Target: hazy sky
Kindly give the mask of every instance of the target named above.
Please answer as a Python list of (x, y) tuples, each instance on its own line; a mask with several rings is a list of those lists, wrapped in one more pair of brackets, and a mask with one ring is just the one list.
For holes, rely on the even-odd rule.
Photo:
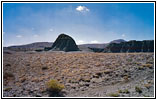
[(3, 38), (4, 46), (26, 44), (34, 42), (54, 42), (58, 35), (62, 33), (68, 34), (73, 37), (77, 44), (88, 43), (106, 43), (116, 39), (135, 40), (143, 40), (154, 39), (154, 3), (3, 3)]

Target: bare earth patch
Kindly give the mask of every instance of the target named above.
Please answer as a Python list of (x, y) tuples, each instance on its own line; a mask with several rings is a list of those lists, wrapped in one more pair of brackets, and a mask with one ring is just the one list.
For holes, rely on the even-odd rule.
[(119, 96), (124, 97), (154, 97), (154, 53), (99, 53), (67, 52), (69, 53), (61, 52), (16, 52), (11, 54), (7, 53), (3, 53), (3, 96), (6, 97), (47, 97), (52, 96), (46, 89), (46, 84), (50, 79), (55, 79), (66, 87), (61, 91), (61, 94), (57, 95), (52, 95), (55, 96), (90, 97), (108, 97), (112, 96), (116, 97)]

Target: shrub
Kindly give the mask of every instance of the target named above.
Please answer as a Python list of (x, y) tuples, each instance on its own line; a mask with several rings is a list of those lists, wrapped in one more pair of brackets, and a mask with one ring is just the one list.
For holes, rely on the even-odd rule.
[(132, 59), (125, 59), (129, 62), (132, 62)]
[(142, 66), (138, 66), (139, 71), (140, 70), (144, 70), (144, 67)]
[(144, 67), (151, 68), (154, 66), (151, 64), (143, 64), (142, 66)]
[(119, 94), (117, 93), (112, 93), (110, 94), (109, 95), (109, 96), (114, 97), (119, 97)]
[(123, 91), (122, 90), (118, 90), (118, 93), (123, 93)]
[(42, 69), (43, 70), (45, 70), (49, 68), (47, 66), (43, 66)]
[(52, 49), (52, 47), (46, 47), (45, 46), (44, 51), (48, 51)]
[(118, 90), (118, 93), (127, 93), (125, 94), (131, 93), (127, 90), (129, 89), (126, 89), (122, 90)]
[(148, 90), (151, 86), (151, 84), (144, 84), (144, 85)]
[(65, 88), (64, 85), (59, 83), (58, 81), (54, 80), (49, 80), (51, 81), (47, 82), (47, 89), (50, 91), (56, 92), (60, 92), (61, 90)]
[(7, 88), (5, 88), (4, 91), (9, 91), (13, 88), (9, 87)]
[(129, 76), (127, 75), (126, 74), (123, 78), (125, 82), (128, 82), (129, 80)]
[(142, 93), (142, 89), (140, 87), (136, 86), (135, 88), (136, 92), (141, 93)]
[(3, 74), (5, 75), (3, 77), (5, 78), (3, 79), (14, 78), (14, 75), (12, 73), (8, 72), (7, 72)]
[(127, 94), (130, 93), (128, 90), (129, 89), (126, 89), (122, 92)]
[(44, 50), (38, 49), (34, 51), (38, 52), (42, 52)]

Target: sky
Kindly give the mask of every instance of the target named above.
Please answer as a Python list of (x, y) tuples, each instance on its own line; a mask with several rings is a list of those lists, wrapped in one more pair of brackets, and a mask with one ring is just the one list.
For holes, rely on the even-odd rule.
[(75, 40), (77, 44), (96, 43), (107, 43), (113, 40), (118, 39), (123, 39), (128, 41), (131, 40), (150, 40), (154, 39), (154, 3), (3, 3), (3, 46), (19, 45), (31, 43), (36, 42), (54, 42), (60, 33), (64, 33), (71, 36)]

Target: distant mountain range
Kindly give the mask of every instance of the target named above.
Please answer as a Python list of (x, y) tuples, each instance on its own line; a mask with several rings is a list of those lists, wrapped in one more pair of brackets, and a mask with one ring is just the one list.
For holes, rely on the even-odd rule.
[[(123, 52), (154, 52), (154, 40), (150, 40), (136, 41), (137, 40), (126, 41), (122, 39), (116, 39), (118, 40), (114, 40), (108, 43), (96, 44), (86, 44), (78, 45), (79, 50), (83, 51), (92, 52), (109, 52), (113, 53), (116, 52), (114, 53)], [(2, 48), (5, 50), (22, 51), (32, 51), (41, 50), (45, 50), (45, 48), (50, 48), (50, 50), (53, 44), (53, 42), (37, 42), (33, 43), (24, 45), (12, 46)]]
[(109, 43), (116, 43), (127, 42), (123, 39), (116, 39), (118, 40), (114, 40)]
[[(46, 47), (51, 47), (53, 44), (53, 42), (36, 42), (34, 43), (22, 45), (18, 45), (6, 47), (2, 48), (5, 50), (9, 50), (20, 51), (26, 51), (40, 49), (44, 49)], [(121, 39), (116, 39), (118, 40), (114, 40), (109, 43), (95, 44), (86, 44), (78, 45), (79, 49), (83, 51), (92, 51), (92, 50), (88, 48), (96, 48), (103, 49), (104, 48), (111, 43), (118, 43), (125, 42), (125, 40)]]
[(46, 47), (51, 47), (53, 44), (53, 42), (37, 42), (33, 43), (24, 45), (18, 45), (6, 47), (4, 47), (4, 50), (9, 50), (22, 51), (26, 51), (40, 49), (44, 49)]

